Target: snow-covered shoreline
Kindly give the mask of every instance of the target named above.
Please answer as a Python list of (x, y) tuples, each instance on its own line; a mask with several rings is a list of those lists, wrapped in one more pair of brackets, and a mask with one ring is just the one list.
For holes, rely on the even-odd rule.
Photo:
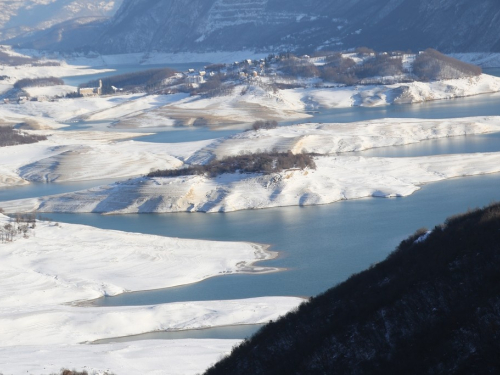
[[(216, 301), (182, 302), (154, 305), (114, 307), (88, 307), (54, 306), (43, 308), (25, 308), (21, 311), (0, 311), (0, 332), (2, 332), (2, 340), (0, 347), (26, 345), (58, 345), (62, 344), (73, 345), (84, 343), (89, 344), (97, 340), (109, 339), (163, 331), (179, 331), (229, 326), (263, 324), (275, 319), (298, 306), (306, 299), (295, 297), (260, 297), (248, 299)], [(32, 327), (28, 331), (25, 327)]]
[[(500, 153), (431, 156), (416, 158), (370, 158), (341, 155), (346, 152), (422, 142), (426, 140), (495, 132), (500, 132), (500, 119), (496, 117), (475, 117), (471, 118), (436, 120), (406, 119), (386, 119), (347, 124), (305, 124), (279, 127), (274, 129), (244, 132), (233, 136), (212, 140), (174, 144), (158, 144), (129, 141), (114, 142), (127, 136), (131, 133), (55, 132), (51, 145), (64, 143), (65, 147), (49, 147), (42, 142), (38, 144), (0, 148), (0, 166), (7, 172), (6, 183), (20, 183), (15, 177), (41, 181), (71, 181), (111, 176), (116, 178), (144, 174), (153, 169), (178, 168), (186, 164), (204, 164), (215, 157), (219, 159), (244, 153), (269, 152), (274, 151), (299, 153), (304, 151), (325, 155), (316, 157), (317, 170), (289, 171), (266, 175), (228, 174), (213, 178), (194, 176), (149, 179), (141, 177), (113, 184), (67, 194), (3, 202), (1, 207), (7, 212), (92, 212), (121, 214), (125, 213), (176, 212), (191, 211), (214, 212), (296, 205), (326, 204), (345, 199), (354, 199), (372, 196), (406, 196), (419, 189), (420, 185), (449, 178), (499, 172)], [(13, 155), (17, 156), (19, 164), (12, 165)]]
[(388, 85), (367, 85), (349, 86), (329, 89), (315, 88), (283, 90), (282, 95), (290, 102), (302, 102), (306, 109), (329, 108), (344, 108), (356, 106), (370, 107), (403, 104), (411, 104), (439, 100), (445, 100), (498, 92), (500, 91), (500, 78), (483, 74), (481, 76), (448, 80), (425, 82), (400, 83)]
[(49, 139), (37, 143), (4, 147), (0, 148), (0, 187), (22, 185), (30, 182), (55, 182), (93, 180), (108, 178), (122, 179), (148, 173), (152, 170), (166, 167), (176, 168), (183, 165), (183, 160), (188, 158), (207, 142), (195, 142), (185, 145), (171, 144), (167, 145), (129, 140), (128, 139), (146, 135), (150, 133), (130, 133), (87, 131), (64, 131), (48, 130), (32, 132), (36, 134), (46, 135)]
[[(221, 326), (264, 323), (275, 319), (300, 305), (305, 299), (293, 297), (264, 297), (241, 300), (184, 302), (145, 306), (103, 307), (81, 306), (75, 302), (131, 291), (148, 290), (192, 283), (211, 277), (237, 273), (260, 272), (271, 272), (276, 269), (255, 265), (255, 262), (273, 258), (276, 254), (267, 250), (267, 246), (247, 243), (189, 240), (99, 229), (86, 226), (38, 221), (25, 238), (20, 235), (12, 242), (1, 243), (0, 250), (0, 353), (1, 372), (7, 375), (20, 373), (43, 374), (55, 372), (64, 367), (90, 370), (90, 374), (104, 374), (107, 370), (122, 375), (138, 375), (150, 370), (151, 374), (194, 374), (203, 370), (241, 340), (150, 340), (100, 345), (85, 344), (96, 340), (142, 334), (155, 331), (196, 329)], [(0, 214), (0, 223), (2, 227), (11, 220)], [(183, 362), (199, 355), (197, 361), (190, 365)], [(137, 355), (123, 355), (132, 351)], [(168, 370), (158, 364), (160, 360)], [(169, 357), (173, 350), (177, 355)]]

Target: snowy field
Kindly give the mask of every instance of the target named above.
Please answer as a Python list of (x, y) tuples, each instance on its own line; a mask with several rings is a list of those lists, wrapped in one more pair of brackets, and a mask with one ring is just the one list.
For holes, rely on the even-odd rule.
[[(277, 255), (266, 250), (266, 246), (248, 243), (197, 241), (105, 230), (79, 225), (37, 222), (36, 228), (30, 231), (27, 238), (19, 237), (14, 241), (0, 245), (0, 335), (0, 360), (3, 374), (19, 373), (46, 374), (65, 366), (82, 368), (91, 366), (100, 373), (108, 369), (118, 374), (143, 374), (146, 369), (156, 370), (163, 374), (194, 373), (201, 371), (229, 350), (236, 340), (141, 341), (125, 344), (89, 345), (85, 344), (100, 339), (134, 335), (156, 331), (196, 329), (218, 326), (264, 323), (277, 318), (302, 303), (304, 299), (289, 297), (270, 297), (228, 301), (185, 302), (150, 306), (98, 308), (80, 306), (76, 304), (106, 295), (115, 295), (120, 293), (169, 287), (197, 282), (210, 277), (238, 273), (271, 272), (275, 269), (258, 266), (254, 262), (273, 258)], [(177, 351), (187, 362), (187, 355), (201, 355), (194, 365), (175, 364), (176, 356), (168, 356)], [(10, 221), (6, 216), (0, 215), (2, 226)], [(168, 370), (163, 367), (155, 367), (162, 358)], [(131, 356), (121, 356), (129, 351), (136, 354)], [(132, 363), (140, 357), (140, 364)]]
[(4, 375), (17, 375), (21, 374), (40, 375), (46, 375), (59, 372), (61, 368), (85, 370), (91, 375), (107, 375), (111, 373), (118, 375), (194, 375), (203, 373), (206, 369), (231, 352), (232, 347), (240, 343), (240, 340), (208, 340), (150, 340), (146, 341), (100, 345), (53, 345), (48, 349), (46, 345), (38, 346), (22, 346), (0, 347), (0, 361)]
[(296, 125), (279, 127), (274, 129), (244, 132), (225, 138), (217, 139), (193, 155), (187, 162), (203, 163), (214, 157), (221, 158), (238, 155), (244, 152), (271, 152), (271, 151), (300, 153), (304, 151), (313, 153), (326, 154), (332, 154), (361, 151), (374, 148), (405, 145), (435, 139), (496, 132), (500, 132), (500, 117), (470, 117), (472, 118), (434, 120), (412, 119), (390, 119), (376, 120), (348, 123), (307, 123)]
[(170, 149), (160, 144), (129, 141), (119, 141), (145, 134), (106, 132), (95, 132), (81, 131), (77, 132), (55, 131), (35, 131), (36, 134), (47, 134), (48, 140), (32, 144), (10, 146), (0, 148), (0, 169), (3, 173), (0, 179), (0, 186), (10, 186), (26, 184), (28, 180), (33, 182), (76, 181), (110, 178), (121, 179), (125, 177), (141, 175), (156, 169), (166, 167), (177, 168), (183, 165), (181, 158), (186, 158), (200, 146), (199, 142), (182, 147), (171, 145)]

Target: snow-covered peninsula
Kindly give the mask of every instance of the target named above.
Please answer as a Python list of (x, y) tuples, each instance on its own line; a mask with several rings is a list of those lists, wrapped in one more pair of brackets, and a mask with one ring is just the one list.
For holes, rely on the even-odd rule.
[(273, 151), (298, 153), (305, 152), (321, 154), (337, 154), (349, 152), (356, 152), (374, 148), (407, 145), (435, 139), (500, 132), (500, 117), (471, 117), (466, 118), (434, 120), (422, 119), (386, 119), (347, 123), (310, 123), (244, 132), (228, 137), (215, 140), (190, 156), (188, 162), (202, 163), (215, 157), (219, 159), (244, 153), (269, 152)]
[[(21, 307), (30, 304), (57, 304), (98, 298), (132, 291), (156, 289), (170, 287), (192, 283), (217, 275), (245, 272), (268, 272), (274, 269), (252, 265), (256, 261), (274, 258), (275, 254), (267, 251), (265, 246), (248, 243), (218, 242), (178, 239), (98, 229), (81, 225), (61, 224), (42, 221), (38, 223), (31, 236), (2, 245), (1, 255), (2, 283), (4, 292), (0, 296), (1, 306)], [(2, 227), (10, 221), (2, 214), (1, 221)]]
[(158, 169), (174, 169), (193, 164), (203, 164), (215, 157), (220, 158), (247, 153), (278, 151), (299, 153), (304, 151), (322, 154), (331, 154), (416, 143), (432, 139), (488, 133), (500, 131), (500, 119), (496, 117), (476, 117), (460, 119), (436, 120), (406, 119), (388, 119), (345, 124), (306, 124), (279, 127), (274, 129), (244, 132), (233, 136), (211, 140), (170, 144), (164, 144), (136, 141), (128, 141), (127, 139), (144, 135), (144, 133), (128, 133), (89, 131), (61, 131), (55, 130), (31, 131), (32, 134), (45, 134), (48, 139), (35, 144), (0, 147), (0, 186), (12, 186), (26, 184), (30, 182), (65, 182), (114, 178), (118, 180), (128, 177), (136, 177)]
[(204, 176), (190, 176), (163, 178), (139, 178), (77, 192), (45, 197), (3, 202), (5, 212), (49, 212), (84, 213), (88, 212), (113, 214), (183, 212), (227, 212), (241, 210), (300, 205), (300, 206), (326, 204), (342, 200), (369, 197), (388, 197), (407, 196), (419, 189), (421, 185), (451, 178), (500, 172), (500, 153), (448, 155), (408, 158), (368, 158), (357, 156), (320, 156), (315, 158), (316, 169), (290, 170), (269, 174), (225, 174), (212, 178)]
[(156, 169), (165, 167), (176, 168), (183, 165), (183, 160), (188, 158), (207, 142), (196, 142), (185, 145), (171, 144), (166, 146), (161, 144), (132, 141), (126, 140), (148, 134), (142, 133), (127, 133), (88, 131), (65, 131), (47, 130), (45, 131), (31, 131), (31, 134), (41, 134), (46, 136), (47, 140), (32, 144), (17, 145), (0, 148), (0, 170), (3, 172), (0, 179), (0, 186), (12, 186), (26, 184), (30, 182), (59, 182), (91, 180), (106, 178), (114, 178), (119, 179), (144, 174)]

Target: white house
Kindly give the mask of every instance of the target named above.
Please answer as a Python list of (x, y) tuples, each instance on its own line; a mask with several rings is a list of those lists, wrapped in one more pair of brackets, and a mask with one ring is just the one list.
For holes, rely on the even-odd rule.
[(99, 87), (82, 88), (78, 88), (78, 94), (82, 96), (98, 96), (102, 95), (102, 89), (103, 85), (102, 84), (102, 80), (99, 80)]

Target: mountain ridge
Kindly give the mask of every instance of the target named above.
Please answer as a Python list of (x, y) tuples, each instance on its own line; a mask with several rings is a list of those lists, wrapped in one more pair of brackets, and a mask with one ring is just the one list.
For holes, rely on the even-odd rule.
[[(366, 45), (377, 50), (422, 50), (430, 47), (446, 52), (500, 52), (500, 4), (492, 0), (486, 0), (480, 3), (469, 0), (444, 0), (437, 3), (431, 0), (356, 0), (348, 2), (337, 0), (307, 0), (303, 1), (259, 0), (124, 0), (118, 11), (109, 21), (99, 25), (88, 38), (72, 44), (64, 40), (64, 30), (58, 29), (62, 40), (53, 39), (42, 44), (42, 48), (69, 51), (96, 51), (102, 54), (112, 54), (146, 52), (202, 52), (252, 50), (263, 52), (288, 51), (310, 53), (317, 49), (342, 50)], [(18, 38), (10, 41), (28, 47), (36, 38)]]

